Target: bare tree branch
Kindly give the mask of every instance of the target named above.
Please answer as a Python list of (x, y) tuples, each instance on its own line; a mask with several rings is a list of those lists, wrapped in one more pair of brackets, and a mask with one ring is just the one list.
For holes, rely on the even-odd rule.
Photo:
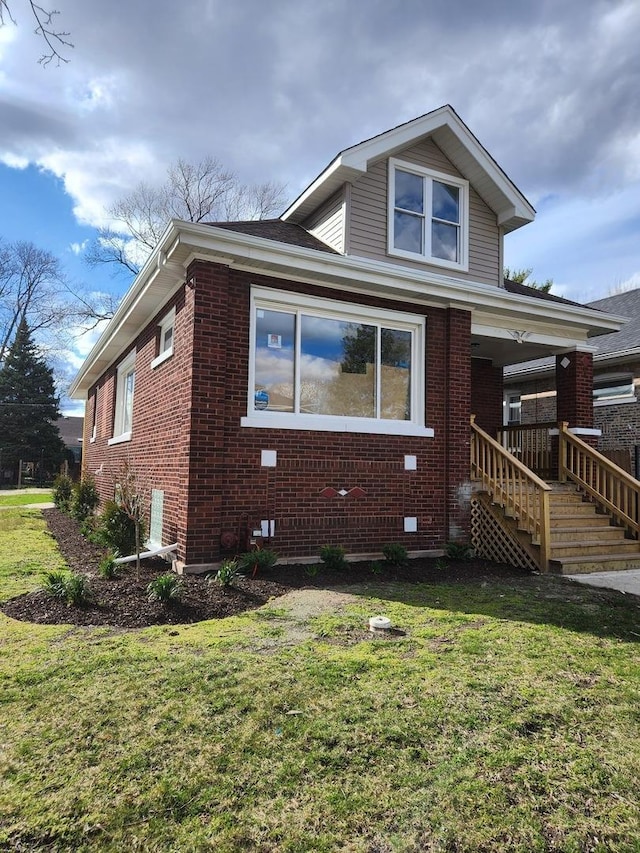
[[(34, 33), (44, 40), (49, 52), (43, 54), (38, 61), (42, 65), (46, 67), (49, 63), (55, 60), (58, 67), (61, 62), (68, 64), (69, 60), (59, 51), (64, 47), (73, 49), (74, 45), (68, 40), (71, 33), (54, 28), (54, 18), (61, 13), (54, 9), (47, 10), (32, 0), (28, 0), (33, 15), (37, 24)], [(16, 20), (13, 16), (8, 0), (0, 0), (0, 28), (8, 22), (17, 25)]]
[(158, 188), (142, 182), (128, 195), (118, 200), (108, 211), (115, 224), (112, 229), (103, 229), (84, 257), (91, 268), (110, 263), (119, 271), (135, 275), (158, 242), (169, 220), (175, 218), (193, 222), (263, 219), (274, 215), (283, 206), (285, 187), (273, 182), (256, 185), (242, 185), (233, 173), (225, 169), (217, 159), (207, 155), (195, 164), (180, 158), (168, 168), (166, 182)]

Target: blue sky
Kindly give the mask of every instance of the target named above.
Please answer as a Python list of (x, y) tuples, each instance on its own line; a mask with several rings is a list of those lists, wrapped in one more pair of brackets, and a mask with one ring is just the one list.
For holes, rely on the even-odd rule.
[[(75, 47), (66, 51), (69, 63), (43, 68), (37, 62), (43, 48), (34, 33), (27, 0), (9, 0), (16, 23), (0, 28), (0, 238), (28, 240), (59, 255), (71, 280), (89, 290), (123, 292), (125, 280), (87, 269), (82, 253), (100, 225), (110, 224), (106, 208), (141, 181), (161, 182), (169, 165), (180, 157), (193, 161), (212, 154), (244, 182), (283, 181), (292, 200), (340, 150), (449, 102), (538, 211), (536, 221), (506, 238), (505, 261), (510, 267), (533, 267), (536, 279), (554, 279), (556, 293), (581, 302), (603, 297), (614, 288), (640, 286), (640, 8), (639, 0), (477, 0), (473, 3), (367, 0), (185, 0), (155, 14), (144, 0), (129, 0), (127, 7), (88, 0), (56, 1), (60, 26), (69, 31)], [(71, 374), (93, 342), (91, 336), (80, 339), (65, 356)]]

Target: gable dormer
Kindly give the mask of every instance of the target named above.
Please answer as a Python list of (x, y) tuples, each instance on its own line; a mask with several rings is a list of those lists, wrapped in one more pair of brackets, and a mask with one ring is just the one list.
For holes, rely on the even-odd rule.
[(502, 284), (502, 235), (532, 221), (536, 212), (449, 105), (342, 151), (283, 215), (281, 219), (300, 224), (339, 253), (410, 267), (496, 285)]

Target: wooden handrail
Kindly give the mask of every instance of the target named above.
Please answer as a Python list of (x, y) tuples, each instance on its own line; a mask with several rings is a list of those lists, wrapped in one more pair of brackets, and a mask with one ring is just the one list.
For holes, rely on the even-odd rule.
[(531, 535), (532, 541), (540, 547), (539, 563), (541, 571), (545, 572), (549, 570), (550, 551), (550, 503), (549, 494), (552, 490), (550, 486), (522, 463), (499, 443), (475, 424), (475, 415), (471, 415), (471, 475), (480, 479), (484, 487), (490, 494), (493, 501), (504, 508), (506, 514), (513, 517), (517, 520), (519, 527)]
[(497, 439), (500, 444), (519, 459), (524, 465), (544, 479), (552, 477), (552, 445), (549, 430), (557, 427), (556, 421), (532, 424), (514, 424), (501, 427), (497, 433)]
[(640, 482), (578, 437), (569, 431), (568, 423), (563, 422), (559, 424), (559, 473), (561, 481), (571, 480), (587, 493), (598, 506), (608, 513), (636, 539), (640, 538), (640, 522), (639, 518), (640, 496)]

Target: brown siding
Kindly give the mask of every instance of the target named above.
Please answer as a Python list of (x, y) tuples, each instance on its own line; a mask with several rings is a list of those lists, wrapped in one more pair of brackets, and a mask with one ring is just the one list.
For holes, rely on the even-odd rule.
[[(353, 185), (348, 213), (350, 238), (347, 253), (352, 255), (371, 258), (402, 266), (431, 271), (440, 274), (447, 274), (448, 269), (402, 258), (395, 258), (387, 254), (387, 159), (372, 166), (367, 174)], [(469, 237), (469, 272), (451, 271), (453, 275), (496, 285), (500, 285), (500, 236), (495, 214), (470, 186)], [(462, 177), (434, 142), (429, 139), (396, 155), (397, 158), (458, 177)]]

